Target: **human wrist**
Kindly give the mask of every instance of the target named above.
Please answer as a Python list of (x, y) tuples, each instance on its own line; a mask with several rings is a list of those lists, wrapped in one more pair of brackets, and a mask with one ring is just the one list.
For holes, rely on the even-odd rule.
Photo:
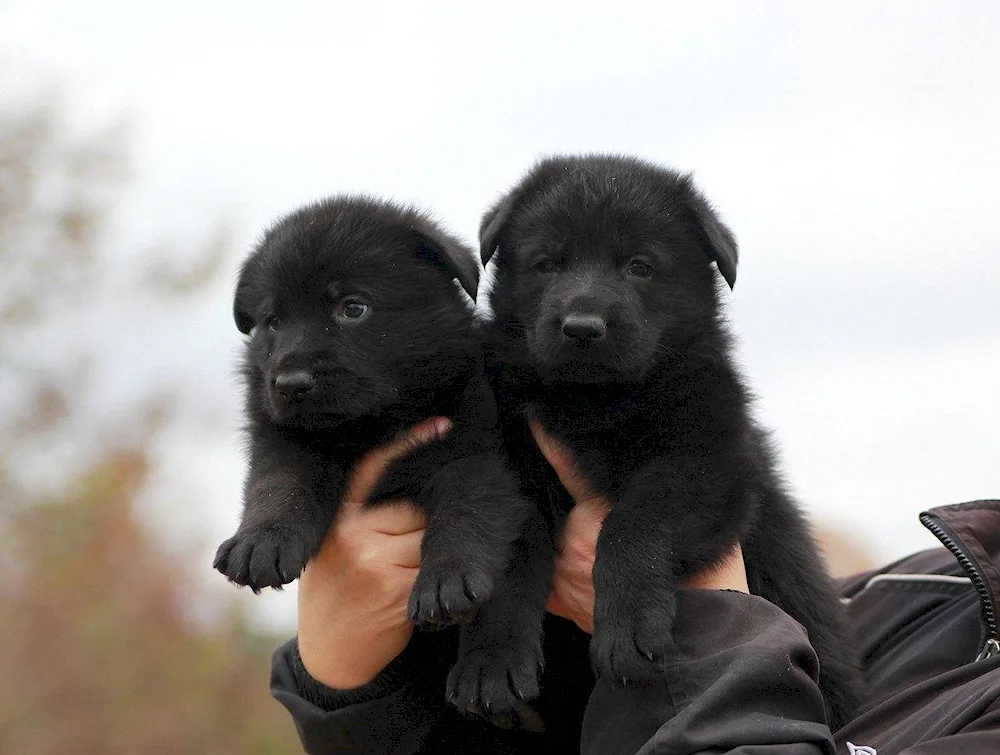
[(389, 636), (368, 634), (363, 636), (334, 638), (328, 635), (314, 638), (313, 634), (300, 632), (298, 639), (298, 653), (305, 671), (315, 680), (332, 689), (347, 690), (358, 688), (370, 683), (404, 650), (412, 632), (412, 625)]
[(312, 676), (302, 660), (298, 638), (293, 641), (291, 662), (296, 686), (301, 697), (322, 709), (331, 711), (381, 698), (392, 694), (404, 686), (411, 673), (412, 662), (405, 650), (377, 672), (372, 679), (365, 683), (347, 688), (331, 686)]

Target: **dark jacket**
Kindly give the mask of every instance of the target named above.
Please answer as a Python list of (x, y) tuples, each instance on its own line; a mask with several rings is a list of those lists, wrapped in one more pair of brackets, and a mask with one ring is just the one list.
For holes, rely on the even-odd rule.
[(578, 670), (587, 666), (586, 635), (552, 616), (547, 628), (547, 659), (554, 653), (557, 667), (543, 677), (544, 693), (535, 704), (547, 724), (544, 734), (506, 732), (457, 714), (443, 700), (443, 681), (453, 649), (447, 633), (416, 635), (407, 650), (367, 687), (336, 692), (318, 684), (302, 669), (294, 639), (275, 651), (272, 672), (272, 694), (291, 711), (306, 750), (311, 753), (409, 753), (578, 752), (606, 755), (617, 753), (737, 753), (745, 755), (872, 755), (997, 755), (1000, 751), (1000, 638), (997, 621), (1000, 592), (1000, 500), (944, 506), (920, 516), (945, 547), (916, 554), (877, 571), (844, 580), (841, 590), (868, 674), (869, 694), (851, 722), (833, 735), (827, 726), (816, 681), (816, 658), (801, 625), (759, 597), (724, 591), (682, 590), (674, 632), (677, 654), (668, 660), (661, 682), (614, 688)]

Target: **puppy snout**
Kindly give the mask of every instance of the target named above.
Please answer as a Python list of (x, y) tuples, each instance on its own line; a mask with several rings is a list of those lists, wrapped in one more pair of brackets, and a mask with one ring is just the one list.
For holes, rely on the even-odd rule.
[(283, 400), (294, 402), (300, 400), (315, 387), (315, 380), (312, 374), (305, 370), (297, 369), (278, 372), (274, 380), (274, 389)]
[(598, 315), (588, 314), (569, 314), (562, 319), (562, 333), (567, 337), (581, 342), (594, 341), (604, 338), (607, 332), (607, 325), (604, 319)]

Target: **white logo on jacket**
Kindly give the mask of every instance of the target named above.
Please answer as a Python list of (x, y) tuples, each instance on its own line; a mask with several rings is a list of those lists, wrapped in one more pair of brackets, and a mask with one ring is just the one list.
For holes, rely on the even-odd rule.
[(867, 746), (858, 746), (848, 742), (846, 743), (848, 750), (848, 755), (877, 755), (876, 751), (873, 747)]

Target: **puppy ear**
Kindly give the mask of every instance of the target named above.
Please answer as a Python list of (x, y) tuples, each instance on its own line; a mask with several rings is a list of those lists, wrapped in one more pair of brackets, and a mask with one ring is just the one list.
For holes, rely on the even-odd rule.
[(453, 277), (457, 279), (470, 298), (475, 302), (477, 295), (479, 272), (472, 249), (450, 235), (438, 230), (418, 229), (421, 240), (421, 249), (435, 262), (442, 267)]
[(244, 266), (237, 284), (233, 304), (233, 316), (238, 329), (244, 334), (249, 334), (255, 325), (255, 320), (251, 313), (250, 294), (250, 275), (248, 267)]
[(735, 237), (729, 229), (719, 218), (707, 200), (697, 191), (693, 189), (690, 203), (695, 215), (695, 219), (705, 237), (710, 258), (715, 261), (718, 269), (732, 290), (735, 283), (738, 259), (738, 247)]
[(501, 244), (503, 234), (514, 217), (526, 204), (563, 176), (577, 169), (578, 158), (553, 156), (541, 160), (511, 189), (494, 204), (484, 215), (481, 221), (479, 233), (481, 262), (485, 266), (494, 255)]
[(480, 224), (479, 235), (481, 261), (484, 266), (490, 261), (498, 246), (500, 233), (509, 220), (514, 204), (515, 193), (511, 192), (505, 196), (484, 214)]

